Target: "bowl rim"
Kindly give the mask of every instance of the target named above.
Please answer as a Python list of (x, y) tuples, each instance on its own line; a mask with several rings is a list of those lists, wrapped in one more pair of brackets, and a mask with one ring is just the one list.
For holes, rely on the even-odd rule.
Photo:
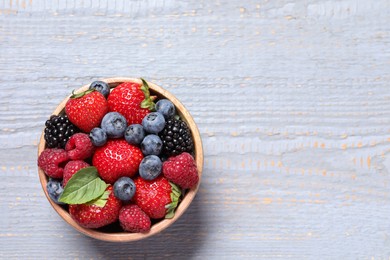
[[(203, 146), (199, 130), (188, 110), (185, 107), (175, 96), (165, 89), (152, 82), (147, 81), (151, 92), (155, 92), (159, 96), (166, 98), (172, 101), (175, 105), (177, 112), (188, 125), (191, 131), (194, 142), (195, 160), (198, 168), (199, 180), (197, 185), (193, 188), (188, 190), (176, 209), (174, 217), (170, 219), (163, 219), (155, 224), (153, 224), (149, 232), (145, 233), (130, 233), (126, 232), (118, 233), (106, 233), (93, 229), (85, 228), (79, 225), (70, 215), (67, 210), (52, 201), (47, 193), (46, 186), (48, 179), (47, 175), (38, 166), (38, 174), (42, 188), (47, 199), (55, 211), (71, 226), (78, 231), (88, 236), (99, 240), (111, 242), (129, 242), (144, 239), (159, 233), (173, 224), (184, 213), (191, 203), (199, 189), (201, 181), (204, 161), (203, 154)], [(104, 78), (98, 80), (108, 83), (111, 88), (116, 86), (124, 82), (134, 82), (142, 84), (142, 79), (126, 77), (115, 77), (113, 78)], [(57, 115), (63, 111), (66, 103), (69, 99), (71, 95), (68, 95), (56, 108), (51, 115)], [(38, 157), (45, 148), (46, 143), (44, 139), (44, 130), (43, 128), (38, 146)], [(89, 83), (76, 90), (75, 93), (79, 93), (88, 89), (91, 83)]]

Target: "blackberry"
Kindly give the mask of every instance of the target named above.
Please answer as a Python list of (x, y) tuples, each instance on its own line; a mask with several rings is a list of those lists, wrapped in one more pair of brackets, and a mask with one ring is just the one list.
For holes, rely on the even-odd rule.
[(192, 138), (190, 130), (185, 122), (181, 120), (178, 120), (174, 118), (169, 118), (171, 119), (167, 119), (164, 129), (159, 133), (159, 135), (163, 143), (163, 153), (169, 156), (181, 154), (183, 152), (192, 153), (194, 147)]
[(66, 143), (73, 134), (79, 131), (76, 126), (71, 123), (66, 115), (61, 116), (53, 115), (45, 123), (44, 138), (48, 147), (51, 148), (65, 148)]

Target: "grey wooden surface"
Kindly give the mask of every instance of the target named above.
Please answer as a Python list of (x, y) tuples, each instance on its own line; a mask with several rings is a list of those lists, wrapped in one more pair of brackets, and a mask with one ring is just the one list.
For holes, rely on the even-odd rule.
[[(390, 2), (386, 0), (368, 1), (356, 0), (206, 1), (45, 0), (0, 0), (0, 259), (153, 259), (386, 259), (390, 259), (390, 75)], [(134, 243), (116, 244), (98, 241), (80, 234), (65, 223), (48, 204), (39, 183), (36, 162), (37, 143), (45, 121), (58, 103), (74, 89), (96, 79), (115, 76), (142, 77), (161, 85), (177, 96), (191, 112), (201, 131), (205, 153), (205, 164), (201, 188), (194, 202), (178, 222), (157, 236)]]

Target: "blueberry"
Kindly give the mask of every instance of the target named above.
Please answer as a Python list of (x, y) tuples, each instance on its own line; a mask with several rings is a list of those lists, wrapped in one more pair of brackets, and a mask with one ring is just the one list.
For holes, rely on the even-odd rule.
[(58, 201), (59, 198), (62, 194), (64, 189), (63, 189), (61, 181), (59, 180), (54, 179), (50, 178), (46, 186), (47, 191), (50, 198), (57, 204), (63, 205), (64, 203)]
[(162, 114), (166, 120), (167, 119), (172, 117), (175, 115), (176, 111), (174, 104), (169, 100), (167, 99), (160, 99), (156, 104), (156, 111)]
[(158, 155), (161, 153), (162, 147), (162, 141), (159, 136), (152, 134), (151, 135), (147, 135), (143, 140), (141, 144), (141, 149), (144, 155)]
[(141, 143), (145, 136), (145, 132), (141, 124), (132, 124), (127, 127), (124, 135), (125, 139), (129, 144), (138, 145)]
[(127, 126), (127, 122), (124, 116), (117, 112), (109, 112), (104, 116), (102, 120), (101, 127), (106, 133), (108, 137), (113, 138), (118, 138), (123, 137), (125, 131)]
[(145, 157), (144, 157), (140, 164), (139, 169), (139, 173), (141, 177), (142, 178), (146, 180), (152, 180), (156, 178), (160, 175), (162, 168), (162, 163), (159, 157), (155, 155), (149, 155)]
[(119, 199), (123, 201), (127, 201), (131, 199), (134, 195), (136, 190), (136, 188), (135, 184), (131, 178), (127, 177), (121, 177), (115, 182), (113, 187), (114, 191), (114, 195)]
[(92, 82), (89, 88), (90, 89), (95, 89), (102, 94), (107, 98), (110, 92), (110, 88), (108, 84), (106, 82), (100, 81), (96, 81)]
[(146, 132), (156, 134), (163, 130), (165, 125), (165, 119), (163, 115), (161, 113), (157, 112), (151, 112), (144, 117), (142, 121), (142, 124)]
[(107, 141), (107, 136), (106, 132), (102, 129), (98, 127), (96, 127), (92, 129), (89, 135), (90, 138), (94, 146), (103, 146)]

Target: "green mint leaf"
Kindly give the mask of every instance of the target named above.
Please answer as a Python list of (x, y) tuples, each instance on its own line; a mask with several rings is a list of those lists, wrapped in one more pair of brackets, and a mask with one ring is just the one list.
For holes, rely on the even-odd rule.
[(96, 167), (91, 166), (82, 169), (77, 172), (71, 177), (66, 185), (62, 194), (59, 199), (59, 201), (64, 203), (71, 204), (82, 204), (88, 202), (97, 198), (101, 196), (105, 191), (107, 186), (105, 182), (100, 179), (97, 171)]
[(99, 207), (104, 207), (106, 204), (108, 199), (111, 192), (106, 190), (101, 196), (91, 201), (86, 203), (88, 205), (95, 205)]

